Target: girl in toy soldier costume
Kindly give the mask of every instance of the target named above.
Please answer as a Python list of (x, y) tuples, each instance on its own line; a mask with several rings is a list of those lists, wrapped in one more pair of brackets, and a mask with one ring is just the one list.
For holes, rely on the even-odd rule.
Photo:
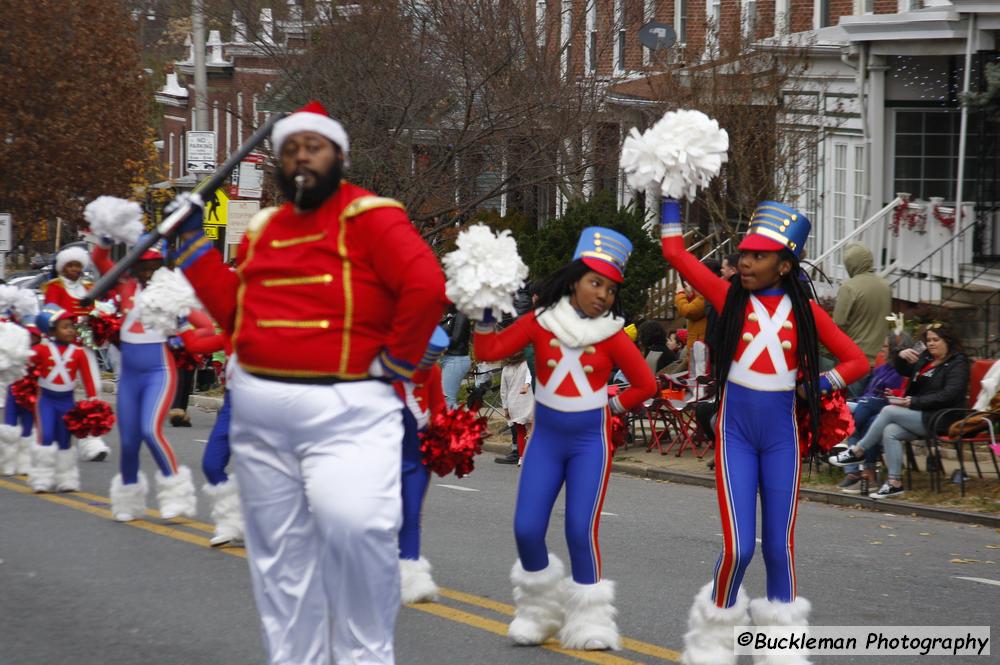
[[(611, 414), (626, 412), (655, 393), (655, 379), (639, 352), (623, 331), (624, 320), (616, 297), (632, 246), (628, 239), (614, 231), (596, 226), (584, 229), (571, 263), (550, 276), (540, 291), (536, 308), (499, 333), (481, 322), (476, 328), (474, 346), (477, 360), (499, 360), (533, 343), (537, 376), (535, 426), (525, 451), (519, 486), (514, 526), (519, 558), (510, 574), (517, 608), (508, 633), (517, 644), (539, 645), (557, 633), (564, 648), (597, 650), (620, 648), (620, 638), (615, 621), (614, 582), (602, 579), (598, 534), (600, 515), (611, 467)], [(561, 561), (546, 550), (545, 537), (553, 505), (564, 483), (566, 487), (566, 535), (571, 557), (572, 578), (565, 579)], [(632, 386), (609, 400), (606, 386), (613, 367), (621, 367)]]
[[(748, 234), (740, 245), (739, 277), (730, 282), (715, 275), (684, 248), (678, 202), (669, 198), (663, 202), (661, 232), (664, 257), (720, 313), (713, 342), (714, 375), (721, 389), (716, 434), (716, 477), (724, 544), (712, 581), (699, 591), (691, 610), (682, 663), (690, 665), (734, 665), (733, 626), (753, 621), (757, 625), (806, 626), (810, 604), (796, 593), (793, 540), (801, 463), (795, 414), (796, 391), (809, 401), (813, 423), (819, 423), (818, 407), (821, 393), (843, 388), (869, 371), (866, 357), (813, 300), (798, 261), (811, 227), (808, 218), (785, 204), (765, 201), (756, 208)], [(757, 494), (762, 498), (762, 548), (767, 574), (767, 597), (749, 601), (739, 587), (755, 548)], [(838, 357), (841, 363), (828, 372), (819, 373), (817, 355), (820, 342)], [(801, 664), (810, 662), (803, 656), (758, 656), (756, 665)]]

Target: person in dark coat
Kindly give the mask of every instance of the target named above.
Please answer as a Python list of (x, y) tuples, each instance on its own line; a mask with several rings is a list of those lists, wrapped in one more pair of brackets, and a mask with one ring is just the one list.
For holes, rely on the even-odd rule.
[[(935, 413), (947, 409), (965, 407), (971, 363), (963, 350), (961, 340), (949, 325), (936, 322), (927, 327), (922, 337), (926, 349), (920, 352), (916, 348), (905, 349), (893, 355), (892, 360), (898, 372), (910, 380), (903, 398), (889, 397), (889, 404), (878, 415), (863, 438), (854, 446), (829, 458), (830, 463), (839, 466), (858, 463), (868, 450), (881, 442), (890, 478), (879, 490), (870, 494), (871, 499), (895, 496), (906, 492), (902, 486), (903, 442), (928, 437)], [(952, 421), (942, 417), (937, 425), (940, 432), (945, 432)]]

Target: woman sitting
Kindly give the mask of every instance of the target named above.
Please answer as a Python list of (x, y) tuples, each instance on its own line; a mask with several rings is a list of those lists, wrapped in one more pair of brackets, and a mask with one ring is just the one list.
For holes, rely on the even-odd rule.
[[(828, 459), (832, 465), (843, 466), (860, 462), (868, 450), (882, 443), (890, 479), (879, 490), (870, 494), (871, 498), (891, 497), (904, 493), (901, 480), (903, 456), (902, 442), (925, 438), (929, 435), (931, 422), (936, 412), (944, 409), (959, 408), (965, 405), (970, 363), (955, 332), (945, 324), (935, 323), (927, 327), (922, 337), (927, 350), (905, 349), (894, 355), (893, 360), (898, 373), (910, 379), (904, 398), (889, 398), (889, 403), (872, 422), (863, 438), (855, 445)], [(947, 431), (949, 420), (937, 424), (940, 432)]]

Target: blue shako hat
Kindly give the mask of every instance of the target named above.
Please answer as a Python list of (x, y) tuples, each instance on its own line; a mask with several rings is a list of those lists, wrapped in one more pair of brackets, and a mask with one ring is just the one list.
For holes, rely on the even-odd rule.
[(69, 318), (69, 312), (65, 309), (53, 303), (48, 303), (41, 308), (35, 319), (34, 324), (42, 334), (47, 335), (51, 334), (56, 322), (64, 318)]
[(772, 201), (764, 201), (759, 203), (750, 221), (750, 228), (737, 249), (742, 250), (779, 251), (784, 248), (790, 250), (796, 258), (800, 258), (811, 229), (811, 222), (805, 215), (790, 206)]
[(588, 227), (583, 229), (573, 256), (573, 260), (581, 259), (592, 270), (618, 283), (623, 282), (625, 266), (633, 249), (632, 243), (623, 235), (613, 230), (602, 227)]
[(433, 332), (423, 357), (417, 366), (417, 370), (424, 370), (428, 369), (438, 361), (450, 345), (450, 338), (447, 332), (441, 326), (436, 326)]

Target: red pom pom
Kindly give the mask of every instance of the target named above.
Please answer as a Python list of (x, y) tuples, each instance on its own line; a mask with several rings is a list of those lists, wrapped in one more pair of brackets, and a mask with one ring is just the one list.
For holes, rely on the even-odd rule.
[(94, 346), (99, 348), (109, 343), (113, 344), (117, 344), (119, 340), (120, 330), (122, 323), (122, 318), (115, 315), (101, 313), (101, 314), (91, 314), (87, 319), (85, 323), (90, 329)]
[(175, 363), (178, 370), (195, 370), (199, 368), (205, 358), (200, 354), (196, 354), (192, 353), (183, 347), (178, 348), (172, 347), (171, 350), (174, 357)]
[(39, 390), (38, 385), (38, 377), (39, 373), (36, 366), (32, 365), (28, 368), (26, 375), (22, 378), (11, 384), (11, 391), (17, 405), (22, 408), (33, 412), (37, 402)]
[(420, 433), (421, 447), (425, 465), (432, 471), (443, 477), (454, 471), (457, 477), (461, 478), (474, 470), (474, 456), (482, 452), (483, 436), (487, 429), (487, 420), (463, 407), (455, 409), (447, 409), (434, 416), (427, 430)]
[(101, 400), (96, 399), (92, 400), (83, 400), (77, 403), (75, 407), (65, 414), (63, 418), (70, 433), (78, 438), (102, 436), (110, 431), (115, 421), (115, 417), (111, 405)]
[[(853, 434), (855, 429), (855, 424), (843, 391), (836, 391), (829, 394), (822, 396), (820, 404), (820, 421), (817, 428), (819, 436), (816, 446), (821, 452), (827, 452)], [(800, 451), (803, 456), (807, 455), (812, 446), (811, 414), (807, 404), (800, 399), (797, 403), (797, 417)]]
[(615, 451), (626, 444), (626, 437), (628, 430), (625, 419), (620, 415), (613, 415), (611, 421), (611, 439), (613, 450)]

